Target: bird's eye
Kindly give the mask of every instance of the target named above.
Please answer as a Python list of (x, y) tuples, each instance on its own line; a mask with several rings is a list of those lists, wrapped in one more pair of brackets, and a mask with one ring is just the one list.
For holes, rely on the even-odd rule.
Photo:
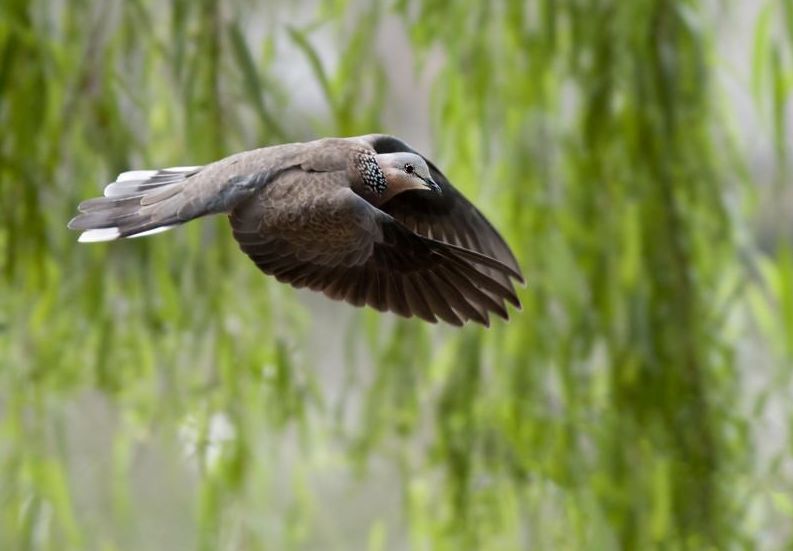
[(404, 167), (405, 172), (408, 174), (413, 174), (415, 169), (413, 165), (408, 163)]

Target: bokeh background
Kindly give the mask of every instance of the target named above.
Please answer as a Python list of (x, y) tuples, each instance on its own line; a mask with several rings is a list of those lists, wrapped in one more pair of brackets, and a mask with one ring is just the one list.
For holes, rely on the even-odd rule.
[[(790, 183), (793, 1), (596, 0), (388, 1), (119, 0), (0, 0), (0, 548), (65, 550), (442, 549), (780, 549), (793, 546), (793, 382), (793, 196)], [(207, 163), (235, 151), (276, 143), (374, 132), (396, 133), (435, 160), (455, 184), (480, 206), (513, 246), (526, 275), (522, 309), (507, 323), (456, 330), (356, 309), (276, 284), (239, 253), (223, 217), (201, 221), (153, 238), (86, 246), (64, 227), (78, 204), (126, 169)]]

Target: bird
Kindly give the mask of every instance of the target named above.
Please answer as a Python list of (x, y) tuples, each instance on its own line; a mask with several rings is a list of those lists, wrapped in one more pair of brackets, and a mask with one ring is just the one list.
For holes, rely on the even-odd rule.
[(104, 189), (104, 196), (83, 201), (67, 227), (81, 232), (79, 242), (98, 242), (152, 235), (206, 215), (226, 214), (240, 249), (265, 273), (297, 288), (307, 288), (356, 306), (368, 306), (404, 317), (461, 326), (470, 321), (489, 327), (491, 314), (508, 320), (508, 303), (518, 310), (521, 305), (514, 286), (525, 282), (514, 253), (488, 219), (456, 189), (435, 164), (402, 140), (384, 133), (342, 138), (322, 138), (311, 141), (270, 146), (237, 153), (206, 165), (123, 172)]

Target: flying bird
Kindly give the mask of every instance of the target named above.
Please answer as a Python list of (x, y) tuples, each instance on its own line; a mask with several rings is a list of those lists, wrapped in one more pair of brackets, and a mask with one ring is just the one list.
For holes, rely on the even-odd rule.
[(440, 320), (459, 326), (470, 320), (488, 326), (490, 313), (508, 319), (507, 303), (521, 307), (512, 281), (524, 282), (516, 258), (492, 224), (462, 195), (433, 163), (396, 137), (378, 134), (349, 138), (325, 138), (309, 142), (278, 145), (238, 153), (207, 165), (124, 172), (105, 188), (104, 196), (81, 202), (78, 215), (69, 222), (68, 228), (81, 231), (80, 242), (94, 242), (151, 235), (205, 215), (227, 214), (239, 246), (263, 272), (293, 286), (321, 291), (330, 298), (432, 322)]

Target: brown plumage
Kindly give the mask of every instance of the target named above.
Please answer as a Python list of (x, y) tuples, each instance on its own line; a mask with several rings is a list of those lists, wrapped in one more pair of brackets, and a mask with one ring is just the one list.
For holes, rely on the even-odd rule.
[(286, 144), (239, 153), (203, 167), (180, 167), (155, 171), (126, 172), (105, 189), (105, 196), (80, 203), (80, 214), (69, 223), (69, 228), (83, 231), (80, 241), (101, 241), (155, 233), (207, 214), (227, 213), (238, 244), (263, 272), (273, 275), (280, 281), (320, 291), (332, 298), (433, 322), (439, 319), (458, 326), (469, 320), (488, 326), (490, 313), (508, 318), (506, 302), (520, 306), (512, 280), (523, 281), (515, 257), (499, 234), (481, 213), (457, 191), (435, 165), (397, 138), (384, 135), (371, 135), (354, 138), (328, 138), (306, 143)]

